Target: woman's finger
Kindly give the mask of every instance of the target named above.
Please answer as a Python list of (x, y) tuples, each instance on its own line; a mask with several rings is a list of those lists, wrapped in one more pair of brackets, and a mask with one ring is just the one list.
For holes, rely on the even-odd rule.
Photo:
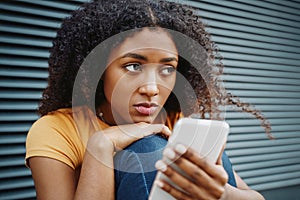
[(168, 136), (172, 133), (171, 132), (168, 127), (163, 124), (151, 124), (143, 122), (141, 122), (139, 123), (127, 125), (123, 125), (117, 126), (121, 133), (122, 133), (127, 136), (132, 138), (134, 140), (140, 139), (147, 136), (159, 133), (161, 133), (167, 136)]
[(180, 188), (188, 194), (190, 194), (198, 199), (204, 199), (204, 197), (208, 197), (210, 195), (209, 194), (203, 187), (199, 187), (195, 185), (192, 181), (188, 180), (187, 178), (180, 174), (176, 171), (170, 166), (167, 166), (163, 161), (159, 160), (156, 164), (156, 168), (162, 172), (165, 175), (174, 183)]
[(147, 136), (159, 133), (163, 134), (166, 138), (170, 136), (171, 132), (168, 127), (167, 127), (163, 124), (150, 124), (142, 122), (140, 123), (116, 126), (110, 127), (104, 130), (103, 131), (106, 136), (111, 140), (114, 145), (116, 150), (122, 150), (133, 142), (134, 142)]
[(216, 164), (221, 165), (223, 165), (222, 160), (222, 156), (225, 149), (225, 144), (224, 144), (221, 151), (220, 152), (220, 153), (217, 160)]
[(159, 181), (155, 181), (154, 184), (155, 184), (162, 189), (171, 195), (176, 199), (181, 200), (192, 200), (192, 199), (189, 195), (184, 192), (177, 189), (173, 186), (167, 182), (162, 180), (157, 180)]
[(176, 164), (176, 166), (180, 168), (180, 170), (184, 172), (190, 181), (194, 183), (197, 187), (201, 187), (209, 191), (214, 197), (218, 197), (221, 196), (224, 191), (224, 183), (220, 180), (217, 184), (215, 178), (212, 177), (208, 174), (202, 169), (193, 163), (183, 157), (178, 157), (174, 151), (170, 148), (166, 148), (163, 153), (163, 155)]
[(181, 144), (177, 144), (174, 149), (178, 154), (182, 155), (182, 157), (188, 160), (193, 163), (204, 171), (210, 176), (219, 181), (223, 184), (227, 184), (226, 183), (228, 179), (228, 176), (223, 167), (219, 165), (217, 165), (210, 160), (202, 156), (192, 149), (190, 148), (186, 148), (185, 146)]
[(211, 177), (204, 171), (196, 165), (193, 163), (182, 157), (178, 157), (174, 151), (170, 148), (168, 147), (163, 151), (163, 155), (173, 162), (190, 177), (191, 181), (193, 181), (196, 185), (200, 185), (201, 183), (205, 183), (206, 186), (209, 186)]
[(154, 134), (160, 133), (167, 137), (169, 137), (171, 134), (171, 132), (169, 128), (163, 124), (152, 124), (142, 123), (137, 124), (139, 125), (141, 129), (140, 132), (142, 133), (142, 137), (144, 137)]

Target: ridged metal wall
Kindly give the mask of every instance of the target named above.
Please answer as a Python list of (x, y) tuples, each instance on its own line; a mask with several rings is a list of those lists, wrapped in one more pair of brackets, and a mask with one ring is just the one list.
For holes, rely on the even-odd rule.
[[(226, 87), (234, 94), (240, 96), (242, 100), (256, 105), (272, 123), (273, 135), (277, 140), (269, 140), (260, 126), (258, 121), (248, 114), (233, 111), (229, 108), (226, 117), (231, 126), (231, 130), (227, 150), (236, 170), (251, 187), (260, 191), (285, 187), (300, 187), (300, 49), (300, 1), (296, 0), (198, 0), (200, 1), (181, 1), (193, 6), (210, 26), (209, 30), (212, 34), (212, 38), (219, 46), (224, 57), (225, 71), (224, 78)], [(24, 165), (25, 141), (27, 132), (31, 125), (38, 117), (35, 111), (42, 91), (46, 87), (48, 50), (62, 19), (86, 0), (13, 0), (11, 1), (0, 1), (0, 131), (0, 199), (30, 199), (35, 198), (34, 187), (30, 172)]]

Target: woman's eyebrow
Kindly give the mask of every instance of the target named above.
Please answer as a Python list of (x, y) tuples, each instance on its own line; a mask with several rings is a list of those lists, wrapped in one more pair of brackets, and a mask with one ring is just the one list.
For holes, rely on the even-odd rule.
[(147, 61), (147, 58), (146, 57), (139, 54), (133, 53), (126, 53), (126, 54), (121, 57), (121, 58), (125, 58), (128, 57), (142, 60)]
[[(137, 59), (141, 60), (148, 61), (147, 57), (144, 56), (139, 54), (133, 53), (126, 53), (126, 54), (121, 57), (121, 58), (125, 58), (128, 57)], [(159, 61), (162, 62), (170, 62), (174, 61), (178, 62), (178, 59), (175, 57), (166, 57), (168, 58), (163, 58)]]
[(169, 58), (164, 58), (159, 61), (162, 62), (170, 62), (174, 61), (178, 62), (178, 59), (175, 57), (167, 57)]

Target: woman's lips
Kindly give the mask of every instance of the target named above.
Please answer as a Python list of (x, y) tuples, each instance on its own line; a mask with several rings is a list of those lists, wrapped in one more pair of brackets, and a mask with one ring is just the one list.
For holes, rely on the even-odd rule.
[(143, 103), (142, 104), (138, 104), (134, 106), (135, 108), (140, 114), (145, 115), (151, 115), (155, 113), (158, 108), (159, 107), (155, 104), (151, 104)]

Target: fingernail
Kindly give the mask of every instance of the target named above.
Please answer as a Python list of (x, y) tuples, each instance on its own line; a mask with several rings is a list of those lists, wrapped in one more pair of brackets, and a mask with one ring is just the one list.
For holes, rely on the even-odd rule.
[(170, 136), (172, 132), (171, 131), (167, 126), (164, 126), (163, 128), (165, 132), (168, 132), (166, 133)]
[(175, 159), (176, 155), (174, 151), (172, 149), (168, 148), (167, 148), (163, 151), (163, 155), (170, 159), (171, 160)]
[(159, 171), (165, 172), (167, 170), (167, 166), (163, 161), (159, 160), (160, 161), (157, 161), (155, 165), (156, 169), (161, 170)]
[(153, 183), (156, 185), (161, 188), (164, 186), (163, 182), (159, 181), (161, 180), (157, 180)]
[(175, 147), (175, 151), (181, 154), (184, 154), (187, 150), (185, 146), (181, 144), (177, 144)]

